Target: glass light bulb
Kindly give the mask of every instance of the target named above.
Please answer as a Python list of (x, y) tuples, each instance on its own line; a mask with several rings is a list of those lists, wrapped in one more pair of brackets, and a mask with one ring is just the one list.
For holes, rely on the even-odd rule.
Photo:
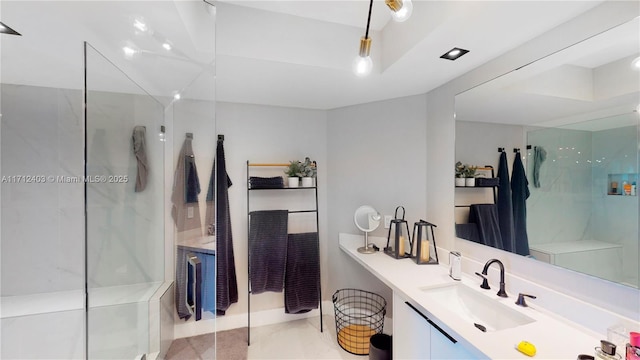
[(361, 77), (369, 75), (372, 71), (373, 63), (370, 56), (363, 57), (358, 56), (354, 60), (352, 65), (353, 71), (357, 76)]
[(403, 4), (401, 8), (397, 11), (392, 11), (392, 17), (394, 21), (399, 22), (403, 22), (405, 21), (411, 16), (413, 8), (413, 5), (411, 0), (403, 0)]

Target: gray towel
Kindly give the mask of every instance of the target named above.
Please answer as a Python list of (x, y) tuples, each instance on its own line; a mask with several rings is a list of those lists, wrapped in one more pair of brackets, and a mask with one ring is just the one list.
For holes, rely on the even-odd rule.
[(187, 320), (191, 317), (191, 313), (187, 304), (186, 294), (187, 292), (187, 251), (181, 247), (176, 247), (176, 276), (174, 293), (176, 309), (178, 314), (181, 319)]
[(320, 269), (318, 243), (318, 232), (311, 233), (289, 234), (288, 238), (285, 283), (285, 292), (284, 296), (285, 308), (285, 312), (294, 314), (307, 312), (318, 307), (320, 299), (319, 295), (320, 287)]
[(288, 210), (270, 210), (268, 211), (255, 211), (250, 213), (249, 242), (249, 261), (250, 289), (252, 294), (258, 294), (267, 291), (281, 292), (284, 286), (284, 278), (287, 252), (288, 214)]
[(541, 146), (534, 146), (534, 153), (533, 176), (533, 184), (535, 188), (540, 188), (540, 176), (539, 174), (542, 163), (546, 160), (547, 154), (546, 150)]
[(142, 126), (135, 126), (133, 132), (132, 136), (133, 150), (135, 156), (137, 160), (137, 173), (135, 187), (135, 192), (142, 192), (145, 188), (147, 183), (148, 177), (148, 164), (146, 150), (146, 142), (145, 137), (146, 131), (146, 127)]

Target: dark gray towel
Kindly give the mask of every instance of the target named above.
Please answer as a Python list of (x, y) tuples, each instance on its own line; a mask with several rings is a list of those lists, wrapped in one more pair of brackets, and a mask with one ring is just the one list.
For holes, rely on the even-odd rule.
[(250, 177), (249, 184), (251, 189), (263, 189), (284, 188), (284, 183), (282, 175), (277, 177), (271, 177), (267, 178), (261, 177)]
[(480, 238), (478, 232), (477, 225), (474, 223), (466, 223), (462, 224), (456, 224), (455, 227), (457, 237), (475, 242), (480, 244)]
[(504, 249), (503, 241), (501, 235), (499, 224), (497, 206), (494, 204), (473, 204), (470, 206), (469, 219), (469, 223), (475, 223), (477, 227), (479, 242), (486, 245), (499, 249)]
[(288, 215), (288, 210), (270, 210), (268, 211), (255, 211), (250, 213), (249, 240), (249, 263), (250, 289), (252, 294), (258, 294), (267, 291), (281, 292), (284, 286), (284, 279), (287, 251)]
[(526, 176), (520, 153), (518, 152), (514, 160), (511, 182), (514, 228), (515, 253), (525, 256), (529, 255), (529, 247), (526, 220), (526, 201), (530, 195), (528, 184), (529, 184)]
[(513, 212), (511, 190), (509, 173), (506, 153), (503, 151), (500, 156), (498, 171), (497, 175), (500, 182), (498, 189), (497, 203), (498, 207), (498, 217), (503, 249), (510, 252), (515, 252), (515, 242), (514, 233)]
[(320, 269), (318, 243), (318, 232), (311, 233), (291, 234), (288, 235), (284, 301), (286, 313), (303, 313), (318, 308), (319, 303), (320, 277)]

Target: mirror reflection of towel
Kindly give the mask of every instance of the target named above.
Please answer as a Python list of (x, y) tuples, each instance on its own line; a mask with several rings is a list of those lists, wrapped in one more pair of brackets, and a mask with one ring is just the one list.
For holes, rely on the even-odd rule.
[(145, 141), (146, 128), (143, 126), (135, 126), (133, 132), (132, 136), (133, 150), (135, 156), (137, 160), (137, 173), (135, 187), (135, 192), (142, 192), (145, 188), (147, 184), (148, 174), (148, 164), (146, 150), (146, 139)]
[(540, 187), (540, 170), (542, 163), (546, 160), (547, 154), (546, 150), (541, 146), (535, 146), (534, 149), (533, 180), (533, 185), (536, 189)]
[(469, 223), (473, 223), (477, 225), (478, 242), (498, 249), (504, 249), (503, 241), (500, 230), (497, 205), (493, 204), (470, 204)]

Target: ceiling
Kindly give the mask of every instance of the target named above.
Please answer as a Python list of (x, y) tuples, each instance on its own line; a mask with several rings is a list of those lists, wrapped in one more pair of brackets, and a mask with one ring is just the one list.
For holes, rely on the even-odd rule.
[(640, 69), (631, 65), (640, 55), (640, 17), (638, 17), (535, 62), (456, 96), (456, 120), (538, 126), (567, 126), (572, 123), (571, 128), (592, 131), (629, 125), (629, 121), (638, 121), (638, 116), (616, 116), (622, 114), (630, 114), (640, 106)]
[[(298, 0), (294, 1), (252, 1), (232, 0), (216, 2), (215, 11), (203, 1), (13, 1), (3, 0), (0, 4), (0, 20), (22, 33), (22, 37), (0, 36), (2, 82), (73, 88), (82, 88), (82, 42), (87, 41), (150, 94), (169, 96), (179, 91), (189, 97), (211, 99), (214, 93), (213, 80), (215, 75), (215, 99), (224, 101), (319, 109), (328, 109), (427, 92), (502, 54), (601, 3), (595, 1), (414, 1), (413, 16), (403, 24), (390, 21), (389, 11), (382, 0), (374, 0), (371, 30), (374, 72), (366, 78), (358, 78), (351, 72), (351, 63), (357, 54), (360, 37), (364, 35), (369, 1)], [(472, 51), (456, 61), (442, 60), (439, 56), (456, 46)], [(116, 91), (106, 75), (95, 80), (94, 86)], [(140, 31), (131, 26), (136, 19), (143, 19), (153, 31)], [(125, 56), (122, 49), (126, 45), (138, 49), (135, 56)], [(170, 52), (161, 47), (166, 41), (173, 45)]]

